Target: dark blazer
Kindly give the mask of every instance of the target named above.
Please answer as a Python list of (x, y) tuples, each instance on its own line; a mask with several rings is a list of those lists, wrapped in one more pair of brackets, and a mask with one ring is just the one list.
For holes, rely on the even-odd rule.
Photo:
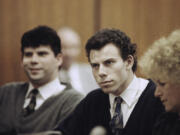
[[(83, 99), (72, 114), (54, 130), (58, 130), (64, 133), (62, 134), (64, 135), (88, 135), (93, 127), (100, 125), (106, 128), (108, 135), (112, 134), (111, 130), (109, 126), (109, 123), (111, 119), (110, 110), (109, 112), (110, 107), (109, 98), (108, 94), (103, 93), (101, 89), (96, 89), (98, 90), (93, 91), (87, 95), (85, 99)], [(140, 97), (135, 107), (128, 120), (126, 125), (123, 130), (123, 135), (151, 135), (152, 133), (152, 128), (154, 124), (156, 119), (164, 110), (164, 109), (161, 103), (158, 99), (154, 97), (155, 85), (151, 80), (150, 81), (146, 88)]]

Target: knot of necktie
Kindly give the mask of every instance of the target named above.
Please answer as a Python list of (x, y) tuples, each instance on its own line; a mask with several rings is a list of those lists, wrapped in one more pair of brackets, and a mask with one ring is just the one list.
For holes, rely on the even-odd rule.
[(37, 96), (38, 92), (39, 92), (38, 89), (34, 89), (30, 92), (29, 97), (32, 98), (33, 96)]
[(27, 107), (25, 109), (24, 107), (23, 114), (25, 116), (27, 116), (34, 112), (36, 104), (36, 97), (39, 92), (38, 89), (33, 89), (30, 93), (29, 95), (30, 97), (31, 98), (29, 103)]
[(121, 97), (115, 97), (115, 102), (121, 104), (123, 100)]

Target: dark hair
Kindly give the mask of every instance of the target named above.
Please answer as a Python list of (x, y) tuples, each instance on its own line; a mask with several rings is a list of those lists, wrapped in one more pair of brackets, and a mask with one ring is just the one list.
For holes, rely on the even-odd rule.
[(96, 33), (87, 41), (85, 49), (86, 49), (86, 54), (88, 58), (89, 62), (90, 61), (89, 54), (90, 56), (90, 52), (93, 48), (93, 50), (98, 50), (105, 46), (109, 43), (112, 43), (119, 48), (122, 59), (125, 60), (127, 59), (129, 55), (132, 55), (134, 59), (134, 63), (132, 69), (133, 72), (135, 72), (137, 67), (137, 63), (136, 48), (136, 44), (131, 43), (131, 41), (129, 37), (123, 32), (117, 29), (102, 29)]
[(35, 48), (41, 46), (41, 45), (46, 46), (50, 46), (52, 50), (53, 51), (55, 56), (59, 53), (61, 52), (61, 43), (60, 39), (55, 30), (47, 26), (37, 26), (39, 27), (35, 27), (35, 28), (28, 31), (24, 33), (21, 39), (21, 52), (24, 53), (24, 48), (28, 47), (32, 47)]

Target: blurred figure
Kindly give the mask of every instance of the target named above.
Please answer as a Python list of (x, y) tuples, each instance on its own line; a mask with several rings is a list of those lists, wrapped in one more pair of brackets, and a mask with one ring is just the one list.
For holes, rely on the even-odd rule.
[(155, 92), (155, 96), (160, 98), (160, 99), (165, 107), (166, 113), (165, 113), (160, 117), (155, 126), (153, 133), (153, 135), (180, 135), (180, 30), (177, 30), (173, 32), (167, 37), (163, 37), (153, 43), (153, 44), (144, 55), (141, 59), (139, 64), (142, 69), (143, 73), (148, 77), (152, 78), (156, 83), (157, 84), (157, 88)]
[(58, 35), (60, 36), (61, 40), (63, 56), (64, 61), (62, 67), (64, 68), (62, 69), (68, 70), (72, 65), (73, 64), (76, 62), (77, 62), (78, 56), (79, 56), (81, 52), (80, 53), (81, 47), (81, 41), (80, 37), (76, 32), (71, 29), (67, 27), (65, 27), (58, 30)]
[(5, 135), (10, 135), (40, 132), (48, 130), (52, 130), (55, 126), (67, 117), (73, 110), (83, 97), (82, 95), (73, 89), (66, 86), (60, 83), (58, 76), (59, 68), (62, 64), (62, 59), (60, 39), (55, 30), (52, 29), (46, 26), (38, 26), (24, 33), (21, 40), (21, 47), (22, 65), (27, 76), (29, 81), (27, 82), (17, 82), (9, 83), (0, 87), (0, 134)]
[(60, 79), (62, 82), (69, 83), (71, 84), (73, 88), (84, 94), (86, 94), (92, 90), (98, 88), (98, 86), (96, 83), (92, 74), (91, 68), (89, 64), (82, 63), (78, 63), (78, 58), (81, 52), (81, 40), (79, 35), (74, 31), (71, 28), (65, 27), (58, 30), (58, 35), (60, 36), (62, 44), (63, 62), (60, 72)]

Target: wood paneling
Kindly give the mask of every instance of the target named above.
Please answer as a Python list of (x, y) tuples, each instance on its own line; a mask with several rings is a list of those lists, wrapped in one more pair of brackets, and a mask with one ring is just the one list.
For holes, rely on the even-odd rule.
[(166, 36), (169, 33), (175, 29), (180, 28), (180, 20), (179, 16), (180, 10), (180, 1), (178, 0), (115, 0), (111, 1), (107, 0), (102, 0), (101, 7), (102, 11), (101, 12), (101, 28), (108, 27), (118, 28), (125, 32), (126, 33), (131, 37), (133, 42), (137, 43), (138, 49), (138, 56), (141, 56), (146, 49), (156, 40), (162, 36)]
[(97, 30), (101, 28), (108, 27), (120, 28), (123, 31), (127, 33), (138, 46), (138, 56), (142, 55), (142, 54), (153, 41), (164, 35), (166, 35), (170, 32), (175, 29), (180, 28), (180, 20), (179, 16), (180, 10), (180, 0), (110, 0), (42, 0), (0, 0), (0, 23), (1, 21), (0, 30), (0, 67), (0, 85), (12, 81), (16, 81), (25, 80), (25, 76), (21, 67), (20, 44), (20, 40), (22, 35), (25, 31), (30, 29), (38, 25), (47, 25), (57, 30), (59, 28), (63, 26), (69, 26), (75, 29), (80, 35), (82, 39), (82, 54), (79, 60), (84, 62), (87, 61), (84, 50), (84, 45), (89, 37)]

